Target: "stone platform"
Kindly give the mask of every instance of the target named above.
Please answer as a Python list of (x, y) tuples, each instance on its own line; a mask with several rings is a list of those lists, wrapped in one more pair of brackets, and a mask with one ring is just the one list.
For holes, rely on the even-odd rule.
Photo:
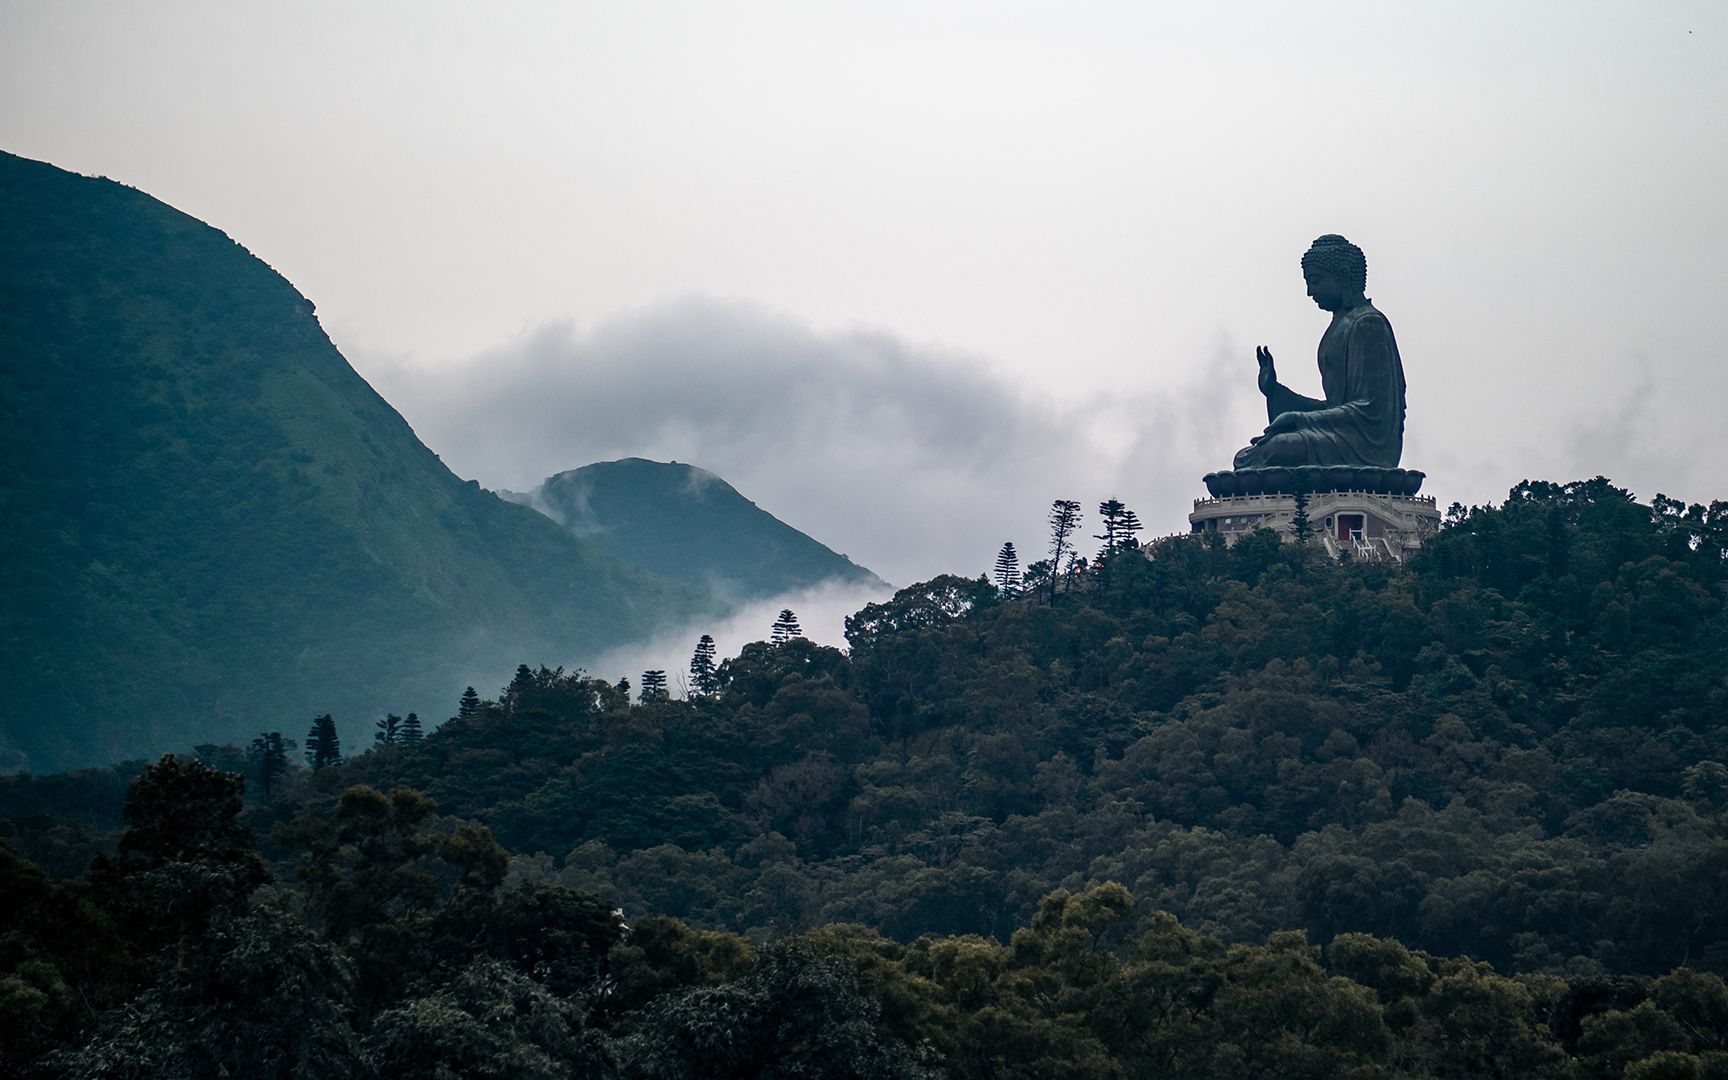
[[(1377, 560), (1403, 561), (1437, 531), (1441, 517), (1434, 497), (1360, 490), (1329, 490), (1306, 493), (1312, 541), (1335, 557), (1348, 553), (1353, 557)], [(1195, 500), (1189, 519), (1192, 533), (1220, 533), (1229, 544), (1255, 529), (1267, 528), (1291, 538), (1298, 499), (1294, 493), (1232, 495)]]

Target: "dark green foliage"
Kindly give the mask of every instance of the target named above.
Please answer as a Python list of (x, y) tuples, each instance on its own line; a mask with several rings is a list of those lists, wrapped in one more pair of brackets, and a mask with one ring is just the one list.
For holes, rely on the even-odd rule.
[(665, 670), (652, 669), (643, 671), (640, 699), (643, 704), (668, 700), (669, 695)]
[(795, 638), (802, 637), (802, 630), (794, 612), (790, 609), (782, 609), (771, 628), (770, 644), (779, 646)]
[(1104, 541), (1105, 551), (1118, 547), (1135, 544), (1135, 535), (1144, 527), (1135, 512), (1116, 499), (1110, 499), (1100, 504), (1099, 512), (1105, 531), (1094, 538)]
[(244, 778), (237, 774), (219, 772), (195, 760), (166, 755), (142, 774), (130, 793), (124, 809), (126, 829), (120, 840), (118, 858), (97, 857), (87, 877), (100, 886), (108, 916), (137, 944), (175, 951), (201, 936), (212, 921), (242, 909), (251, 892), (270, 878), (254, 848), (251, 830), (239, 821), (243, 806)]
[(465, 721), (472, 720), (478, 711), (480, 704), (480, 699), (474, 687), (470, 684), (463, 692), (460, 699), (457, 714), (457, 718)]
[(218, 772), (200, 761), (167, 754), (140, 776), (130, 791), (122, 815), (127, 827), (118, 849), (123, 860), (158, 865), (173, 861), (210, 860), (220, 862), (246, 861), (252, 846), (251, 832), (237, 820), (243, 806), (244, 780), (239, 774)]
[(137, 989), (131, 983), (137, 968), (126, 962), (125, 949), (101, 908), (83, 895), (86, 890), (50, 882), (38, 868), (16, 854), (8, 844), (0, 840), (0, 897), (7, 913), (0, 923), (0, 1075), (19, 1075), (22, 1064), (76, 1037), (91, 1008), (101, 1008)]
[(1035, 595), (1050, 586), (1051, 570), (1051, 564), (1049, 560), (1036, 560), (1027, 566), (1022, 579), (1021, 593)]
[(376, 1064), (379, 1080), (443, 1080), (454, 1077), (503, 1080), (562, 1080), (571, 1076), (602, 1077), (617, 1075), (605, 1042), (585, 1037), (581, 1004), (556, 996), (515, 967), (484, 958), (473, 963), (439, 989), (409, 999), (377, 1016), (365, 1041), (366, 1056)]
[(366, 1074), (366, 1065), (350, 1019), (352, 969), (339, 948), (318, 938), (289, 913), (263, 908), (215, 923), (185, 964), (169, 969), (160, 982), (125, 1005), (104, 1014), (93, 1036), (81, 1046), (48, 1059), (46, 1072), (49, 1076), (136, 1078), (258, 1077), (267, 1080), (342, 1078)]
[(589, 465), (553, 476), (528, 495), (513, 496), (541, 510), (619, 562), (659, 576), (716, 591), (739, 601), (766, 599), (831, 581), (866, 586), (884, 586), (874, 574), (768, 514), (713, 473), (685, 464), (628, 458)]
[(918, 1053), (882, 1029), (879, 1002), (863, 989), (850, 965), (797, 941), (771, 946), (745, 977), (719, 986), (689, 990), (659, 998), (631, 1024), (636, 1030), (618, 1046), (625, 1076), (653, 1080), (673, 1080), (697, 1075), (714, 1080), (735, 1080), (810, 1077), (912, 1080), (939, 1075), (935, 1070), (921, 1066)]
[(594, 653), (716, 607), (702, 590), (630, 571), (528, 508), (509, 504), (454, 476), (333, 348), (304, 296), (227, 236), (128, 187), (0, 154), (0, 463), (6, 602), (0, 605), (0, 647), (11, 690), (0, 705), (0, 772), (45, 771), (236, 739), (322, 712), (375, 717), (395, 702), (453, 697), (466, 682), (505, 671), (520, 659)]
[[(18, 917), (0, 932), (0, 1066), (41, 1076), (194, 1077), (500, 1076), (989, 1078), (1268, 1077), (1548, 1078), (1562, 1080), (1718, 1075), (1728, 1060), (1728, 989), (1717, 976), (1681, 967), (1658, 978), (1500, 974), (1479, 961), (1434, 955), (1379, 936), (1341, 933), (1322, 951), (1296, 930), (1229, 945), (1142, 905), (1117, 882), (1045, 895), (1005, 940), (927, 935), (904, 945), (859, 925), (835, 925), (754, 948), (744, 939), (646, 915), (630, 930), (598, 899), (542, 883), (503, 888), (503, 854), (472, 826), (440, 827), (423, 795), (355, 788), (290, 830), (313, 849), (288, 895), (223, 910), (154, 966), (137, 964), (155, 945), (103, 921), (115, 882), (94, 876), (75, 890), (53, 886), (0, 845), (0, 879)], [(170, 760), (136, 791), (134, 847), (171, 862), (253, 855), (231, 847), (245, 837), (220, 824), (188, 842), (153, 839), (160, 827), (214, 809), (219, 820), (231, 816), (219, 783)], [(299, 896), (316, 920), (310, 927), (283, 902)]]
[(392, 713), (375, 722), (374, 744), (381, 746), (394, 746), (403, 740), (401, 736), (403, 720), (400, 716)]
[(414, 745), (420, 743), (424, 737), (422, 725), (416, 713), (410, 711), (402, 723), (396, 740), (403, 745)]
[[(642, 909), (763, 934), (857, 920), (906, 938), (925, 932), (1005, 935), (1052, 886), (1113, 878), (1202, 931), (1238, 942), (1300, 926), (1321, 946), (1340, 933), (1373, 932), (1437, 953), (1474, 955), (1505, 971), (1611, 970), (1655, 975), (1680, 963), (1728, 971), (1728, 925), (1717, 915), (1728, 884), (1728, 744), (1723, 561), (1676, 512), (1654, 512), (1597, 483), (1518, 490), (1506, 506), (1463, 513), (1407, 568), (1315, 562), (1267, 532), (1226, 548), (1198, 536), (1110, 553), (1108, 581), (1039, 605), (1007, 603), (986, 579), (936, 578), (848, 619), (849, 655), (798, 640), (749, 646), (718, 667), (724, 689), (700, 706), (664, 700), (630, 711), (615, 687), (582, 676), (534, 676), (533, 705), (438, 731), (413, 758), (343, 766), (352, 780), (426, 787), (452, 813), (485, 821), (508, 849), (566, 859), (567, 882)], [(1480, 576), (1536, 548), (1541, 560), (1489, 589)]]
[(331, 714), (324, 714), (315, 718), (306, 737), (305, 759), (314, 771), (338, 763), (342, 760), (339, 737)]
[(1306, 547), (1312, 539), (1313, 531), (1307, 508), (1309, 500), (1308, 492), (1298, 491), (1293, 496), (1295, 508), (1291, 524), (1292, 537), (1299, 547)]
[[(1109, 576), (1040, 604), (1005, 602), (989, 580), (945, 577), (904, 590), (848, 619), (849, 654), (805, 640), (751, 644), (719, 665), (712, 698), (631, 704), (604, 680), (525, 665), (502, 694), (411, 746), (367, 754), (298, 779), (247, 812), (280, 822), (282, 893), (347, 967), (326, 1000), (346, 1001), (352, 1021), (317, 1046), (369, 1048), (363, 1068), (577, 1070), (630, 1075), (947, 1075), (961, 1077), (1529, 1077), (1574, 1080), (1719, 1075), (1728, 1061), (1728, 729), (1728, 579), (1715, 508), (1641, 507), (1604, 482), (1519, 486), (1504, 507), (1461, 510), (1416, 561), (1401, 567), (1320, 561), (1264, 532), (1228, 547), (1199, 536), (1108, 553)], [(189, 1045), (173, 1030), (150, 1042), (126, 1017), (167, 1017), (201, 1038), (227, 1039), (252, 1013), (196, 1014), (226, 925), (262, 910), (247, 878), (237, 783), (175, 758), (138, 788), (126, 853), (61, 886), (0, 851), (0, 884), (21, 897), (19, 927), (0, 927), (0, 991), (24, 1019), (8, 1027), (33, 1059), (52, 1046), (117, 1047), (145, 1062), (176, 1062)], [(31, 780), (0, 783), (0, 798), (89, 790)], [(289, 1049), (278, 1059), (339, 1060), (338, 1052)], [(190, 896), (189, 919), (158, 918)]]
[(251, 742), (249, 749), (249, 758), (263, 796), (268, 799), (277, 785), (290, 769), (289, 754), (295, 747), (295, 741), (284, 739), (280, 732), (263, 732)]
[(1022, 582), (1017, 553), (1012, 542), (1005, 542), (998, 554), (994, 567), (994, 582), (1001, 593), (1005, 596), (1012, 596), (1018, 593)]
[(720, 687), (717, 675), (716, 661), (717, 651), (716, 644), (711, 635), (703, 634), (696, 645), (689, 668), (691, 694), (698, 696), (707, 696), (716, 692)]

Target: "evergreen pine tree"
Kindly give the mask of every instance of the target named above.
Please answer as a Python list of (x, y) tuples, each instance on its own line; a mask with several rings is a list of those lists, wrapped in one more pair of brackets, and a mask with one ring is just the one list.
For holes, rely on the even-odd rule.
[(1135, 512), (1125, 506), (1117, 522), (1118, 547), (1132, 547), (1137, 546), (1138, 542), (1135, 534), (1143, 529), (1143, 525)]
[(719, 688), (716, 673), (716, 643), (710, 635), (704, 634), (699, 639), (690, 663), (691, 692), (696, 695), (707, 696), (716, 692)]
[(661, 669), (651, 669), (643, 672), (640, 699), (642, 703), (667, 700), (668, 696), (666, 673)]
[(1119, 500), (1111, 499), (1100, 504), (1099, 510), (1104, 526), (1104, 532), (1094, 537), (1103, 541), (1106, 551), (1135, 544), (1134, 534), (1144, 528), (1135, 513)]
[(1006, 596), (1015, 595), (1019, 590), (1021, 583), (1018, 555), (1012, 542), (1005, 542), (998, 554), (994, 570), (995, 583), (1002, 594)]
[(1295, 505), (1295, 512), (1292, 519), (1292, 534), (1299, 547), (1306, 547), (1312, 537), (1312, 525), (1307, 511), (1308, 501), (1308, 496), (1306, 492), (1297, 492), (1293, 497)]
[(402, 723), (399, 735), (399, 742), (405, 745), (412, 745), (421, 742), (424, 736), (421, 722), (416, 713), (410, 712)]
[(525, 664), (520, 663), (510, 683), (502, 692), (502, 699), (508, 711), (512, 713), (521, 705), (523, 695), (533, 688), (535, 681), (534, 672)]
[(770, 642), (773, 645), (781, 645), (795, 638), (803, 636), (801, 628), (793, 611), (789, 608), (782, 610), (772, 626)]
[(1113, 549), (1118, 542), (1117, 524), (1121, 515), (1126, 509), (1125, 504), (1113, 498), (1099, 504), (1099, 510), (1104, 530), (1094, 538), (1103, 540), (1105, 550)]
[(253, 739), (249, 747), (249, 756), (253, 760), (259, 783), (265, 797), (269, 797), (276, 784), (289, 770), (288, 754), (295, 746), (294, 740), (285, 740), (279, 732), (266, 732)]
[(331, 714), (324, 714), (315, 718), (307, 735), (305, 754), (308, 763), (315, 771), (329, 765), (338, 764), (343, 760), (336, 728)]
[(1057, 499), (1053, 502), (1048, 519), (1051, 528), (1052, 544), (1051, 565), (1054, 571), (1050, 577), (1050, 602), (1054, 603), (1058, 583), (1063, 575), (1059, 572), (1064, 567), (1064, 555), (1070, 552), (1070, 539), (1080, 520), (1080, 505), (1077, 501)]
[(623, 695), (625, 700), (628, 701), (632, 686), (628, 677), (621, 677), (616, 685), (619, 692)]
[(1103, 587), (1109, 588), (1112, 556), (1117, 550), (1135, 546), (1134, 534), (1143, 527), (1135, 513), (1119, 500), (1112, 498), (1100, 504), (1099, 511), (1105, 530), (1094, 538), (1104, 541), (1104, 545), (1097, 558), (1101, 573)]
[(474, 687), (469, 685), (461, 696), (456, 718), (462, 720), (470, 720), (478, 713), (480, 706), (480, 699)]
[(394, 745), (401, 741), (402, 717), (392, 713), (375, 722), (375, 729), (374, 739), (375, 745)]

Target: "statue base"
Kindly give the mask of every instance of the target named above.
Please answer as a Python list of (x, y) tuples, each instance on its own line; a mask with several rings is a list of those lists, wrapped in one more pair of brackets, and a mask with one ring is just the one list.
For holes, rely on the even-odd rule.
[[(1441, 516), (1434, 497), (1361, 490), (1326, 490), (1300, 493), (1306, 500), (1310, 542), (1334, 557), (1345, 556), (1380, 561), (1404, 561), (1438, 530)], [(1195, 500), (1189, 519), (1192, 533), (1221, 535), (1228, 545), (1257, 529), (1271, 529), (1285, 539), (1295, 539), (1298, 492), (1246, 494)], [(1236, 472), (1291, 472), (1296, 471), (1267, 469)]]
[(1216, 498), (1263, 495), (1353, 491), (1402, 496), (1415, 496), (1426, 477), (1422, 471), (1366, 466), (1292, 466), (1238, 469), (1209, 473), (1203, 478), (1208, 490)]

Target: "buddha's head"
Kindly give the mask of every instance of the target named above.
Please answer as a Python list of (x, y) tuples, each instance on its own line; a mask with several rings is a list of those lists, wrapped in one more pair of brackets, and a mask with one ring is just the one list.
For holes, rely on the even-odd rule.
[(1316, 239), (1300, 260), (1309, 295), (1320, 308), (1329, 311), (1341, 311), (1361, 299), (1365, 288), (1366, 262), (1362, 250), (1338, 234), (1326, 234)]

